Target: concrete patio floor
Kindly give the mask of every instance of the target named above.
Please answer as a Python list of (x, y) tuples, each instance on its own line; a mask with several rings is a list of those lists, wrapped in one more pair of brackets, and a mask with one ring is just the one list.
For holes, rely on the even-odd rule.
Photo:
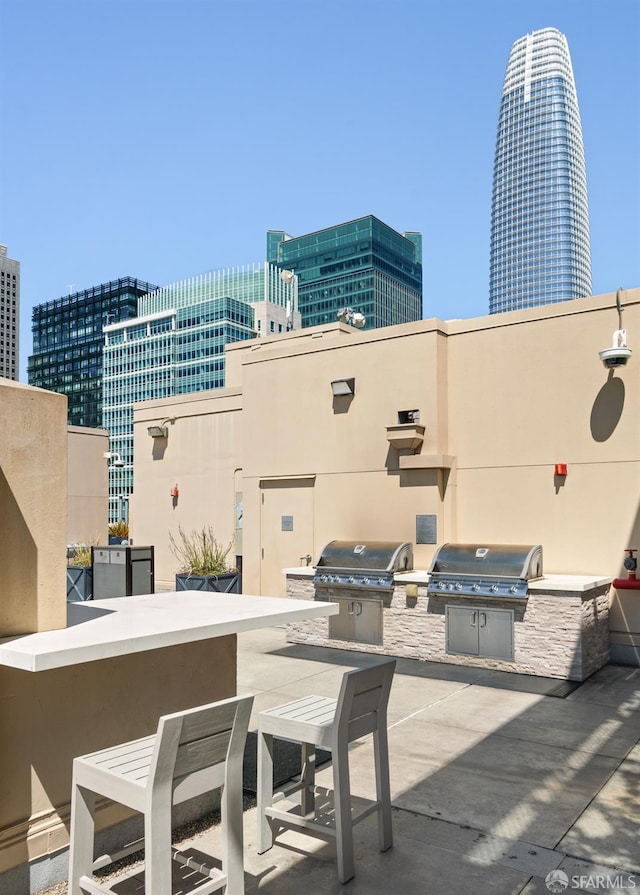
[[(260, 857), (256, 852), (256, 808), (245, 811), (245, 891), (276, 895), (347, 892), (357, 895), (441, 893), (467, 895), (545, 895), (550, 891), (630, 894), (640, 883), (640, 668), (608, 666), (561, 699), (555, 694), (563, 682), (399, 658), (389, 703), (389, 729), (394, 835), (394, 847), (385, 853), (378, 852), (376, 819), (372, 816), (355, 828), (356, 877), (344, 887), (338, 884), (333, 846), (294, 832), (281, 833), (272, 849)], [(267, 629), (238, 637), (238, 692), (255, 696), (250, 730), (257, 729), (257, 712), (307, 694), (337, 695), (343, 672), (377, 660), (370, 654), (287, 643), (285, 629)], [(353, 793), (369, 797), (373, 789), (372, 743), (369, 737), (355, 745), (350, 754)], [(221, 853), (220, 830), (214, 826), (181, 847), (219, 857)], [(120, 895), (142, 891), (132, 871), (113, 888)], [(556, 883), (562, 888), (549, 888), (544, 879), (552, 869), (567, 874)], [(318, 773), (318, 784), (332, 785), (329, 766)]]

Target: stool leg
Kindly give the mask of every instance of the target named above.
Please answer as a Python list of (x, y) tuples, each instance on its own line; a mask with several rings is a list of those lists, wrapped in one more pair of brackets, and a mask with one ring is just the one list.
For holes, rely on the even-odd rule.
[(270, 820), (265, 814), (265, 810), (273, 804), (273, 736), (262, 732), (259, 727), (258, 733), (257, 752), (257, 789), (258, 839), (258, 853), (262, 854), (273, 846), (273, 835)]
[(301, 743), (301, 759), (302, 763), (301, 772), (301, 815), (307, 817), (315, 814), (315, 783), (316, 749), (315, 744), (305, 743)]
[(337, 861), (339, 882), (346, 883), (353, 877), (355, 872), (354, 864), (353, 831), (351, 808), (350, 781), (348, 757), (348, 742), (339, 742), (336, 749), (332, 749), (333, 757), (333, 765)]
[(244, 895), (243, 818), (242, 763), (237, 761), (237, 767), (230, 769), (228, 764), (227, 774), (222, 793), (222, 823), (224, 858), (223, 863), (223, 871), (227, 877), (227, 886), (224, 895)]
[(380, 805), (378, 816), (378, 823), (380, 850), (385, 851), (393, 846), (391, 798), (390, 791), (388, 740), (386, 728), (382, 727), (374, 732), (374, 753), (376, 784), (376, 798)]
[(79, 882), (82, 876), (90, 876), (92, 871), (94, 846), (95, 808), (95, 793), (73, 782), (70, 831), (69, 880), (69, 895), (83, 895)]
[(171, 792), (168, 797), (160, 798), (156, 795), (152, 803), (153, 807), (146, 811), (144, 816), (145, 832), (145, 891), (154, 895), (171, 895), (172, 891), (171, 813)]

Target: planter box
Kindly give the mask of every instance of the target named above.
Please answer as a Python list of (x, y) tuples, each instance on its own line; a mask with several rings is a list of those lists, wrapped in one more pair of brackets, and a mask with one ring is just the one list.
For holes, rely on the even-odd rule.
[(241, 594), (241, 574), (238, 572), (231, 572), (215, 575), (198, 575), (176, 574), (176, 591), (191, 590), (195, 590), (211, 592), (230, 593)]
[(92, 600), (93, 582), (93, 571), (91, 567), (67, 566), (67, 602), (84, 601)]

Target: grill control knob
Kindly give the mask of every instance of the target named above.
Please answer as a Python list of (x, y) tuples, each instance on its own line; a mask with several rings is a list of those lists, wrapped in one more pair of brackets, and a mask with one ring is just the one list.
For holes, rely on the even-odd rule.
[(352, 584), (356, 581), (355, 580), (354, 576), (350, 576), (349, 579), (348, 578), (350, 584)]
[(479, 584), (476, 583), (472, 585), (472, 589), (474, 592), (478, 592), (480, 589), (480, 588)]
[(512, 587), (511, 585), (510, 591), (512, 594), (516, 594), (517, 592), (517, 588), (514, 584)]
[(462, 589), (462, 585), (461, 583), (457, 583), (456, 586), (456, 590), (461, 591)]
[(370, 580), (368, 577), (364, 577), (363, 580), (363, 584), (367, 585), (368, 583), (369, 585)]
[(378, 584), (383, 585), (385, 584), (385, 579), (381, 577), (378, 580)]
[(327, 582), (328, 581), (328, 577), (326, 574), (322, 574), (324, 575), (321, 575), (321, 579), (323, 582)]
[(498, 592), (498, 586), (494, 584), (494, 585), (491, 586), (491, 592), (496, 593)]
[(441, 581), (439, 585), (440, 589), (446, 589), (447, 587), (446, 583)]

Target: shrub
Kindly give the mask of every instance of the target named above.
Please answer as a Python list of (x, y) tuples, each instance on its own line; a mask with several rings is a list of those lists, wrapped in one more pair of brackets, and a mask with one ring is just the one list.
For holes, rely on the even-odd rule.
[(90, 567), (92, 561), (91, 550), (92, 544), (78, 543), (72, 546), (71, 552), (67, 560), (68, 566), (86, 567)]
[(219, 574), (233, 570), (227, 561), (227, 557), (232, 547), (232, 542), (226, 545), (221, 544), (215, 537), (211, 526), (204, 526), (199, 530), (193, 530), (187, 534), (179, 524), (178, 529), (178, 539), (176, 540), (170, 531), (169, 536), (170, 549), (180, 564), (179, 573), (197, 575)]
[(109, 526), (108, 532), (111, 537), (123, 539), (128, 539), (129, 535), (129, 527), (126, 521), (121, 520), (110, 525)]

